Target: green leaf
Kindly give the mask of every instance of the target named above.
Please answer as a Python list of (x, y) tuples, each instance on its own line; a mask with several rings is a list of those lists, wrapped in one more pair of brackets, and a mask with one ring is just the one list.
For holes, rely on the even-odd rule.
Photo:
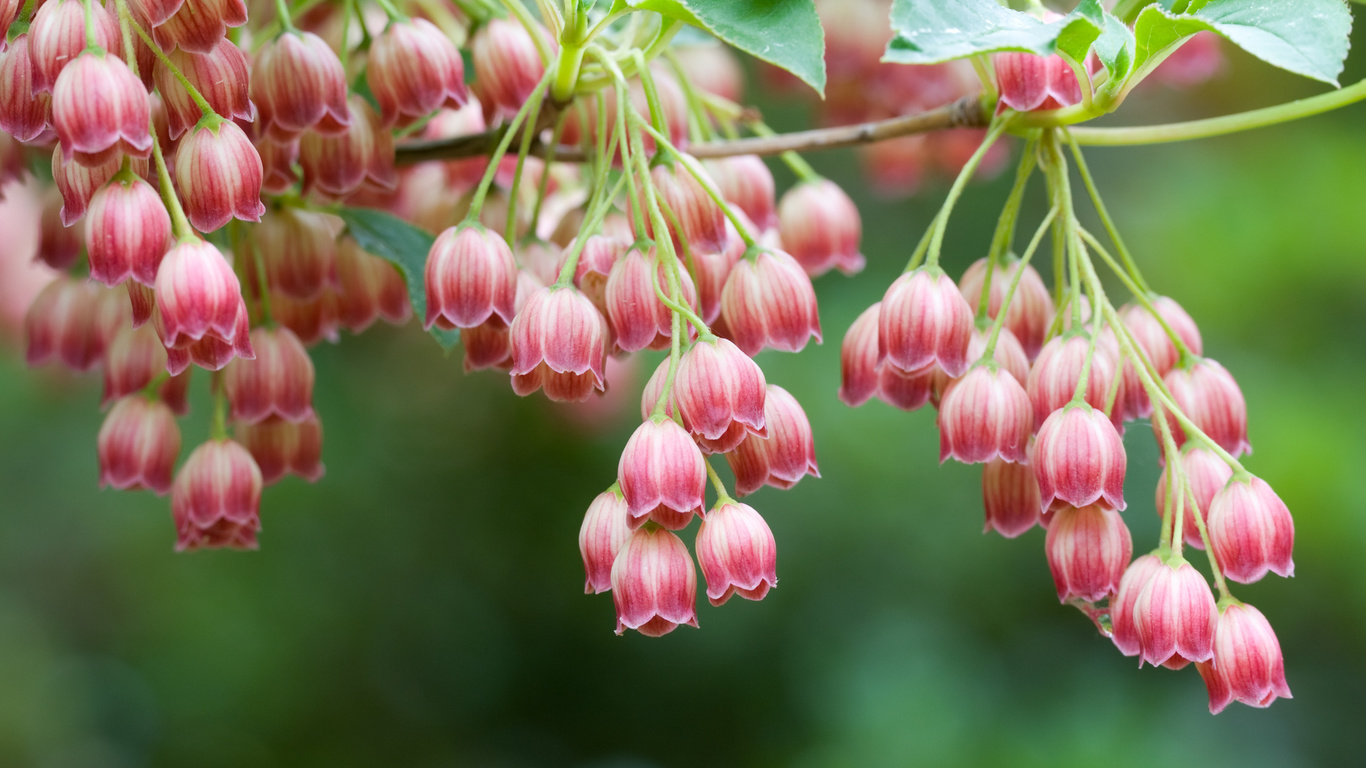
[[(387, 213), (375, 209), (346, 207), (336, 211), (346, 224), (347, 230), (364, 251), (395, 264), (402, 273), (407, 284), (414, 313), (420, 322), (426, 317), (425, 286), (425, 267), (428, 254), (435, 239), (426, 232)], [(450, 350), (459, 340), (459, 331), (443, 331), (434, 327), (431, 332), (444, 349)]]
[(1211, 0), (1202, 4), (1190, 3), (1199, 8), (1194, 13), (1174, 14), (1157, 5), (1146, 7), (1135, 22), (1137, 67), (1159, 62), (1186, 38), (1201, 31), (1216, 32), (1263, 61), (1291, 72), (1335, 85), (1348, 51), (1352, 17), (1346, 5), (1339, 0)]
[(1111, 14), (1105, 13), (1103, 31), (1093, 44), (1092, 49), (1096, 56), (1108, 73), (1107, 88), (1114, 84), (1123, 83), (1132, 71), (1135, 63), (1136, 43), (1134, 33), (1118, 19)]
[(824, 61), (824, 35), (813, 0), (624, 0), (633, 8), (653, 11), (704, 29), (737, 48), (788, 71), (808, 84), (823, 96), (826, 80)]
[(909, 64), (932, 64), (974, 55), (1005, 51), (1020, 51), (1043, 55), (1062, 53), (1079, 62), (1084, 59), (1092, 44), (1102, 33), (1105, 23), (1104, 12), (1098, 0), (1083, 0), (1068, 16), (1046, 23), (1029, 14), (1009, 9), (992, 0), (894, 0), (891, 11), (891, 23), (895, 34), (888, 46), (882, 61)]

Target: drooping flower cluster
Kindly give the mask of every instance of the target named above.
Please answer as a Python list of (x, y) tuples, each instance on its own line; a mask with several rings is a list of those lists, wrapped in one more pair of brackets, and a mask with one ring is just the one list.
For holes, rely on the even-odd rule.
[[(799, 181), (780, 196), (768, 165), (754, 154), (698, 161), (688, 147), (767, 125), (739, 106), (741, 79), (725, 48), (685, 46), (651, 62), (669, 36), (642, 47), (633, 28), (600, 15), (593, 31), (618, 38), (617, 50), (585, 42), (557, 16), (469, 17), (442, 4), (381, 2), (372, 17), (356, 3), (320, 4), (290, 19), (288, 3), (250, 18), (245, 0), (48, 0), (25, 18), (21, 3), (0, 2), (0, 183), (21, 176), (26, 159), (51, 160), (52, 183), (43, 200), (39, 259), (58, 275), (31, 300), (26, 321), (28, 361), (103, 372), (105, 420), (97, 439), (100, 485), (169, 494), (178, 549), (258, 546), (262, 489), (290, 474), (315, 482), (324, 472), (310, 345), (417, 314), (441, 340), (458, 330), (466, 371), (499, 370), (517, 395), (580, 403), (607, 391), (612, 368), (639, 351), (667, 352), (641, 393), (641, 422), (624, 446), (613, 483), (590, 503), (579, 533), (587, 593), (612, 592), (618, 628), (657, 637), (696, 620), (697, 560), (709, 602), (763, 599), (776, 584), (776, 536), (758, 510), (735, 499), (818, 475), (812, 427), (798, 399), (769, 379), (754, 358), (766, 349), (797, 353), (822, 335), (813, 277), (863, 269), (862, 220), (850, 196), (790, 152), (783, 157)], [(909, 192), (930, 162), (960, 177), (904, 272), (844, 336), (841, 399), (853, 406), (877, 398), (903, 410), (937, 407), (941, 459), (982, 464), (986, 527), (1012, 539), (1040, 524), (1059, 599), (1084, 611), (1124, 654), (1176, 669), (1196, 661), (1216, 712), (1234, 699), (1261, 706), (1288, 694), (1277, 640), (1264, 616), (1228, 593), (1226, 582), (1292, 575), (1293, 523), (1285, 503), (1238, 461), (1248, 451), (1246, 403), (1232, 374), (1204, 353), (1198, 327), (1175, 301), (1151, 292), (1113, 231), (1117, 260), (1076, 220), (1059, 130), (1027, 139), (1017, 184), (988, 253), (955, 282), (938, 263), (948, 219), (965, 180), (1003, 164), (1005, 127), (1015, 113), (1064, 109), (1081, 102), (1099, 65), (1016, 52), (998, 54), (983, 74), (964, 66), (894, 67), (877, 62), (886, 39), (886, 2), (823, 3), (832, 86), (822, 119), (849, 123), (975, 99), (980, 84), (1000, 96), (990, 128), (872, 144), (863, 154), (875, 186)], [(1163, 532), (1157, 549), (1136, 559), (1124, 517), (1125, 424), (1150, 416), (1166, 469), (1156, 491)], [(179, 463), (193, 367), (212, 372), (211, 436)], [(1054, 207), (1019, 256), (1012, 249), (1022, 193), (1036, 166), (1044, 170)], [(1092, 256), (1112, 267), (1136, 299), (1117, 310), (1105, 296)], [(422, 159), (426, 140), (478, 143), (486, 158)], [(1051, 292), (1031, 260), (1051, 227), (1057, 268)], [(1217, 596), (1182, 551), (1206, 548)], [(1215, 70), (1208, 51), (1185, 64), (1193, 80)], [(555, 163), (558, 142), (577, 145), (583, 164)], [(712, 462), (719, 454), (734, 475), (734, 498)], [(396, 139), (419, 160), (397, 167)], [(456, 42), (468, 40), (473, 82)], [(691, 551), (680, 534), (698, 518)]]

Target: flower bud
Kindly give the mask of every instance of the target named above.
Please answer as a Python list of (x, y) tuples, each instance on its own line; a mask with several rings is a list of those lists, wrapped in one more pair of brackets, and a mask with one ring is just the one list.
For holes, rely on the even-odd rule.
[(647, 636), (656, 637), (669, 633), (682, 623), (698, 627), (695, 608), (696, 592), (696, 575), (693, 562), (683, 541), (669, 530), (641, 528), (633, 532), (623, 545), (611, 568), (611, 588), (617, 616), (617, 635), (623, 634), (626, 629), (634, 629)]
[(561, 401), (583, 401), (595, 390), (605, 391), (603, 370), (607, 337), (606, 321), (588, 298), (575, 288), (539, 288), (531, 294), (512, 322), (510, 331), (513, 365), (511, 370), (513, 390), (522, 397), (542, 388), (550, 399)]
[(69, 227), (83, 217), (94, 194), (119, 172), (121, 165), (121, 160), (115, 156), (102, 165), (91, 167), (72, 162), (63, 162), (61, 146), (54, 149), (52, 161), (52, 174), (56, 187), (60, 192), (61, 209), (60, 220), (62, 225)]
[(638, 527), (649, 519), (673, 531), (686, 526), (694, 514), (702, 514), (706, 482), (705, 461), (700, 451), (686, 430), (670, 419), (662, 418), (645, 420), (628, 441), (619, 462), (618, 481), (630, 515), (632, 528)]
[(221, 252), (211, 244), (201, 241), (181, 242), (167, 253), (158, 272), (155, 289), (157, 313), (161, 323), (160, 334), (164, 345), (169, 349), (183, 349), (207, 338), (216, 340), (229, 347), (233, 355), (249, 358), (253, 357), (249, 337), (247, 312), (237, 277)]
[(764, 405), (764, 425), (768, 435), (750, 434), (725, 457), (736, 477), (736, 491), (742, 496), (755, 492), (765, 484), (781, 489), (791, 488), (805, 475), (820, 476), (815, 454), (814, 440), (810, 422), (800, 404), (791, 394), (776, 385), (768, 384)]
[(1038, 431), (1032, 464), (1040, 490), (1042, 509), (1048, 510), (1059, 504), (1084, 507), (1098, 502), (1119, 510), (1124, 509), (1123, 487), (1127, 459), (1122, 441), (1117, 431), (1103, 413), (1083, 403), (1069, 405), (1051, 414)]
[(879, 320), (879, 359), (904, 372), (914, 372), (936, 363), (951, 377), (961, 376), (968, 368), (968, 350), (973, 328), (973, 313), (951, 279), (939, 268), (923, 267), (899, 277), (888, 289), (883, 299)]
[[(251, 122), (255, 115), (249, 96), (249, 66), (246, 54), (231, 41), (225, 38), (219, 40), (209, 52), (200, 54), (181, 49), (168, 52), (168, 58), (204, 98), (218, 115), (233, 120)], [(154, 70), (156, 88), (161, 95), (166, 112), (168, 135), (174, 140), (198, 123), (202, 116), (202, 111), (163, 62), (158, 62)]]
[(721, 295), (721, 316), (735, 343), (745, 354), (752, 356), (767, 347), (793, 352), (802, 350), (811, 336), (821, 341), (821, 332), (814, 289), (808, 276), (791, 256), (779, 250), (764, 250), (754, 258), (742, 258), (732, 269)]
[(315, 482), (323, 476), (325, 469), (321, 461), (322, 439), (321, 422), (311, 411), (309, 416), (297, 422), (271, 417), (253, 424), (243, 424), (238, 427), (238, 439), (258, 464), (264, 484), (269, 485), (279, 481), (289, 472), (311, 483)]
[(172, 512), (177, 531), (176, 551), (190, 551), (200, 548), (220, 548), (257, 549), (256, 535), (260, 528), (259, 505), (263, 482), (261, 473), (255, 461), (241, 444), (227, 440), (212, 440), (198, 446), (187, 459), (175, 478), (172, 490)]
[(681, 357), (676, 376), (674, 392), (683, 423), (690, 432), (707, 442), (710, 449), (716, 452), (730, 451), (750, 433), (766, 436), (765, 423), (766, 382), (763, 372), (753, 360), (746, 356), (730, 341), (723, 339), (699, 340)]
[(479, 225), (462, 225), (445, 230), (432, 246), (426, 264), (426, 285), (427, 309), (424, 327), (429, 329), (434, 325), (444, 329), (473, 327), (482, 324), (495, 314), (506, 324), (513, 320), (518, 270), (511, 250), (499, 235)]
[(181, 448), (181, 436), (172, 410), (166, 405), (135, 394), (119, 400), (109, 412), (100, 430), (97, 441), (101, 487), (110, 486), (120, 490), (146, 488), (164, 496), (171, 488), (175, 464)]
[(147, 90), (124, 62), (115, 55), (88, 49), (61, 71), (52, 91), (52, 124), (61, 142), (65, 160), (93, 166), (102, 165), (120, 153), (138, 157), (148, 157), (152, 148), (150, 129), (150, 102)]
[(263, 45), (256, 54), (250, 85), (251, 100), (256, 104), (264, 127), (275, 141), (289, 141), (309, 129), (327, 135), (341, 134), (352, 121), (347, 101), (347, 87), (344, 70), (338, 57), (322, 38), (310, 32), (284, 32)]
[(1223, 609), (1215, 629), (1213, 662), (1199, 664), (1198, 668), (1208, 687), (1211, 714), (1217, 714), (1235, 699), (1252, 707), (1265, 708), (1277, 698), (1293, 698), (1285, 680), (1283, 655), (1275, 633), (1262, 613), (1250, 604), (1236, 603)]
[[(998, 317), (1007, 292), (1018, 270), (1024, 269), (1010, 305), (1006, 310), (1005, 328), (1011, 331), (1021, 344), (1029, 360), (1034, 360), (1040, 353), (1055, 315), (1055, 306), (1050, 292), (1035, 268), (1014, 258), (1001, 261), (993, 272), (988, 298), (988, 317), (994, 320)], [(983, 284), (986, 278), (988, 259), (982, 258), (973, 263), (965, 272), (959, 282), (960, 291), (974, 313), (979, 310)]]
[(1049, 525), (1045, 545), (1049, 565), (1060, 601), (1075, 599), (1094, 602), (1115, 594), (1133, 550), (1130, 534), (1118, 511), (1099, 505), (1091, 505), (1079, 508), (1065, 506), (1055, 512)]
[(1043, 56), (1018, 52), (993, 54), (992, 61), (997, 79), (1001, 106), (1019, 111), (1052, 110), (1076, 104), (1082, 100), (1082, 93), (1075, 74), (1069, 65), (1058, 55)]
[(1140, 661), (1179, 670), (1191, 661), (1204, 662), (1213, 658), (1213, 642), (1218, 611), (1211, 591), (1203, 576), (1190, 564), (1184, 560), (1177, 564), (1165, 564), (1155, 569), (1133, 605), (1133, 619), (1140, 645)]
[(1284, 577), (1293, 577), (1294, 567), (1293, 560), (1294, 526), (1291, 514), (1285, 504), (1268, 484), (1258, 477), (1246, 476), (1232, 479), (1211, 501), (1207, 518), (1207, 527), (1213, 552), (1225, 576), (1240, 583), (1252, 583), (1259, 580), (1269, 571)]
[[(28, 45), (32, 68), (32, 89), (34, 94), (52, 91), (62, 69), (77, 59), (87, 47), (85, 16), (85, 4), (80, 0), (51, 0), (37, 5), (28, 34)], [(115, 16), (97, 2), (92, 9), (97, 45), (117, 58), (122, 52), (120, 31)]]
[(861, 218), (853, 202), (841, 188), (829, 180), (823, 179), (815, 182), (802, 182), (786, 192), (779, 205), (779, 231), (784, 248), (814, 277), (823, 274), (836, 266), (847, 275), (861, 271), (866, 261), (860, 250), (862, 231)]
[[(662, 163), (651, 170), (651, 179), (660, 205), (665, 211), (665, 219), (678, 252), (683, 253), (682, 243), (686, 242), (688, 249), (715, 252), (725, 248), (727, 241), (724, 213), (717, 203), (708, 195), (704, 186), (681, 160), (671, 165)], [(647, 221), (647, 232), (653, 237), (653, 228)]]
[(299, 163), (302, 169), (305, 192), (338, 198), (351, 194), (366, 184), (381, 190), (394, 190), (399, 182), (394, 165), (393, 135), (379, 123), (380, 118), (363, 98), (354, 95), (348, 102), (350, 123), (343, 131), (326, 134), (311, 129), (299, 141)]
[(235, 217), (243, 221), (258, 222), (265, 209), (260, 197), (263, 180), (263, 166), (259, 154), (240, 128), (231, 122), (219, 119), (209, 119), (198, 124), (182, 139), (175, 153), (173, 175), (187, 216), (191, 224), (202, 232), (213, 232)]
[(408, 125), (440, 108), (459, 109), (467, 100), (467, 91), (464, 81), (464, 63), (454, 43), (433, 24), (423, 18), (390, 22), (383, 32), (374, 38), (370, 48), (366, 74), (367, 83), (379, 105), (385, 127)]
[(163, 50), (169, 51), (177, 47), (191, 52), (205, 54), (212, 52), (216, 45), (226, 37), (228, 27), (241, 27), (248, 22), (248, 10), (246, 0), (183, 0), (176, 11), (164, 22), (157, 25), (153, 31), (155, 40)]
[[(1115, 376), (1115, 362), (1108, 347), (1098, 339), (1094, 345), (1086, 332), (1073, 331), (1054, 338), (1042, 349), (1029, 372), (1027, 390), (1033, 406), (1036, 423), (1041, 424), (1055, 411), (1067, 405), (1073, 398), (1089, 356), (1091, 361), (1085, 390), (1083, 394), (1085, 401), (1100, 412), (1106, 412)], [(1125, 394), (1121, 391), (1116, 396), (1115, 407), (1110, 411), (1112, 423), (1122, 424), (1121, 404)]]
[(748, 505), (725, 499), (708, 513), (698, 529), (695, 547), (707, 586), (708, 600), (715, 606), (721, 606), (735, 593), (748, 600), (761, 600), (776, 583), (776, 544), (772, 531), (758, 512)]
[(37, 93), (34, 88), (35, 73), (29, 51), (30, 35), (26, 33), (16, 37), (0, 55), (0, 130), (20, 141), (28, 142), (37, 139), (47, 126), (51, 103), (50, 93)]
[(999, 458), (1012, 462), (1027, 461), (1026, 449), (1032, 430), (1034, 419), (1028, 396), (1022, 386), (1007, 370), (992, 362), (977, 364), (960, 380), (949, 387), (939, 408), (940, 450), (941, 463), (951, 457), (963, 463), (983, 463)]
[(88, 213), (85, 218), (85, 235), (91, 278), (112, 287), (131, 278), (145, 285), (153, 285), (160, 262), (167, 250), (171, 234), (171, 221), (157, 190), (141, 178), (129, 174), (119, 176), (101, 188), (91, 199)]
[(472, 60), (477, 77), (477, 89), (490, 123), (495, 122), (500, 115), (512, 116), (526, 103), (544, 75), (545, 68), (535, 44), (525, 28), (515, 20), (493, 18), (476, 32), (470, 47)]
[(632, 535), (627, 507), (618, 487), (614, 484), (612, 488), (599, 494), (589, 506), (579, 532), (579, 547), (585, 570), (585, 594), (598, 594), (612, 590), (612, 566), (626, 542)]
[(299, 338), (287, 328), (274, 329), (259, 327), (251, 331), (251, 343), (256, 355), (254, 359), (233, 361), (225, 368), (224, 387), (230, 408), (229, 417), (235, 421), (254, 424), (273, 416), (292, 422), (301, 422), (313, 416), (312, 398), (315, 376), (313, 363)]
[[(652, 247), (647, 253), (633, 248), (612, 267), (605, 287), (605, 302), (618, 347), (627, 351), (637, 351), (645, 348), (662, 349), (669, 346), (672, 334), (672, 310), (661, 301), (656, 292), (656, 284), (665, 295), (671, 295), (671, 283), (666, 266)], [(696, 289), (686, 270), (678, 268), (678, 279), (682, 304), (692, 308), (697, 307)], [(691, 337), (695, 331), (690, 329), (687, 335)]]
[[(1252, 451), (1247, 436), (1247, 411), (1245, 399), (1236, 381), (1222, 365), (1209, 358), (1201, 358), (1186, 368), (1175, 368), (1166, 375), (1164, 382), (1175, 403), (1197, 427), (1235, 457)], [(1186, 434), (1171, 416), (1167, 415), (1177, 445), (1184, 445)], [(1153, 429), (1159, 428), (1155, 421)]]
[(96, 285), (66, 276), (60, 276), (47, 285), (37, 296), (29, 308), (25, 321), (27, 344), (26, 359), (29, 366), (35, 366), (55, 358), (74, 371), (83, 372), (98, 366), (104, 352), (101, 334), (96, 331), (94, 318), (100, 290)]
[[(1203, 544), (1195, 517), (1198, 513), (1201, 520), (1207, 521), (1211, 503), (1216, 494), (1224, 488), (1232, 476), (1233, 470), (1225, 461), (1208, 449), (1193, 443), (1188, 443), (1182, 448), (1179, 464), (1195, 500), (1196, 509), (1192, 509), (1188, 501), (1184, 507), (1183, 518), (1184, 540), (1186, 544), (1203, 550)], [(1169, 503), (1175, 503), (1176, 499), (1168, 500), (1169, 476), (1172, 470), (1172, 462), (1167, 462), (1159, 479), (1156, 492), (1156, 511), (1161, 518)]]
[(1038, 487), (1031, 468), (1027, 464), (1007, 461), (996, 457), (984, 465), (982, 479), (985, 520), (983, 534), (993, 529), (1006, 538), (1016, 538), (1040, 522), (1041, 505)]
[(0, 4), (0, 52), (4, 52), (6, 48), (7, 35), (11, 26), (23, 10), (25, 3), (21, 0), (3, 0)]
[(40, 262), (57, 271), (65, 271), (72, 267), (80, 256), (81, 242), (78, 231), (62, 224), (60, 211), (61, 197), (50, 188), (44, 199), (39, 221), (39, 235), (34, 260)]
[[(775, 210), (775, 184), (771, 171), (758, 155), (739, 155), (707, 161), (706, 167), (723, 198), (743, 211), (761, 232), (779, 226), (779, 218)], [(793, 193), (789, 192), (785, 199)]]
[(1126, 656), (1135, 656), (1140, 653), (1141, 641), (1135, 618), (1134, 608), (1140, 595), (1158, 570), (1167, 567), (1156, 554), (1150, 553), (1136, 558), (1125, 571), (1114, 597), (1110, 602), (1109, 613), (1111, 624), (1111, 639), (1119, 650)]
[(369, 327), (378, 315), (394, 325), (404, 325), (413, 314), (406, 283), (402, 274), (392, 263), (363, 251), (352, 237), (344, 236), (336, 244), (336, 270), (340, 289), (338, 293), (338, 320), (353, 333), (359, 334)]

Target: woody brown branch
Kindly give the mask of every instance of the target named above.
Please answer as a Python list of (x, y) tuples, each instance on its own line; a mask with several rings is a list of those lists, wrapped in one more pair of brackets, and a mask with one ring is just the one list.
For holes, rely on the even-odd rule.
[[(789, 151), (804, 152), (867, 144), (905, 136), (959, 128), (979, 128), (987, 126), (989, 115), (979, 96), (972, 95), (932, 110), (876, 121), (838, 127), (800, 131), (770, 136), (698, 143), (689, 146), (689, 152), (697, 158), (713, 158), (740, 155), (774, 155)], [(504, 127), (476, 134), (450, 139), (404, 142), (396, 148), (396, 163), (404, 165), (433, 160), (447, 160), (481, 156), (492, 152), (501, 139)], [(555, 160), (563, 162), (583, 162), (589, 158), (581, 146), (562, 146), (555, 148)], [(543, 155), (546, 149), (538, 143), (530, 150), (537, 155)], [(553, 122), (554, 115), (543, 115), (542, 122), (547, 125)]]

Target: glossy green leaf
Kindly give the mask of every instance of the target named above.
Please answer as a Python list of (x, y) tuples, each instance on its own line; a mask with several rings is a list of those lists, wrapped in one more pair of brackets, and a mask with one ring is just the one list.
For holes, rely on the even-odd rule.
[(1192, 13), (1175, 14), (1159, 5), (1149, 6), (1140, 13), (1135, 24), (1137, 66), (1160, 60), (1171, 52), (1171, 48), (1193, 34), (1206, 30), (1216, 32), (1253, 55), (1273, 65), (1291, 72), (1335, 85), (1348, 51), (1352, 17), (1346, 5), (1339, 0), (1212, 0), (1202, 4), (1190, 3), (1199, 8)]
[(1116, 17), (1106, 12), (1104, 19), (1104, 26), (1101, 34), (1092, 45), (1093, 52), (1109, 74), (1108, 83), (1122, 83), (1133, 70), (1136, 54), (1136, 40), (1133, 32)]
[(792, 73), (823, 95), (826, 81), (824, 61), (824, 35), (813, 0), (625, 0), (633, 8), (653, 11), (704, 29), (735, 47)]
[(1020, 51), (1043, 55), (1063, 53), (1080, 62), (1105, 28), (1104, 12), (1098, 0), (1083, 0), (1068, 16), (1046, 23), (1029, 14), (1009, 9), (992, 0), (893, 0), (891, 18), (894, 35), (883, 57), (884, 61), (908, 64), (929, 64), (1000, 51)]
[[(426, 232), (382, 211), (364, 208), (342, 208), (335, 213), (344, 220), (348, 232), (364, 251), (391, 262), (399, 268), (405, 279), (414, 313), (420, 323), (426, 316), (425, 289), (425, 269), (428, 253), (435, 239)], [(450, 349), (459, 341), (459, 332), (433, 328), (431, 332), (444, 349)]]

